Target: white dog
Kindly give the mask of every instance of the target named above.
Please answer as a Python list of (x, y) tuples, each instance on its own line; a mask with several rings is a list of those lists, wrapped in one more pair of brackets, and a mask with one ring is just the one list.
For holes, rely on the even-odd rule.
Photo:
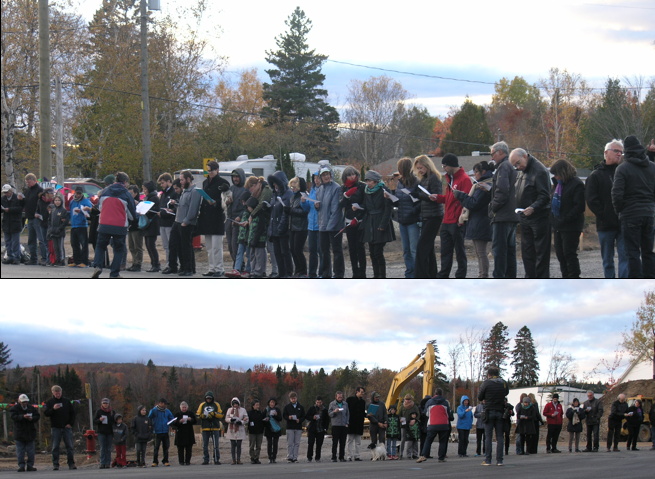
[(387, 456), (387, 452), (386, 448), (384, 444), (379, 443), (376, 447), (371, 449), (372, 455), (371, 461), (383, 460), (386, 460)]

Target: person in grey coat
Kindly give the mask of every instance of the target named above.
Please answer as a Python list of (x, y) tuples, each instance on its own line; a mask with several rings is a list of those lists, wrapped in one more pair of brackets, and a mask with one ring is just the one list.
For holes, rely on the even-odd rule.
[[(323, 265), (322, 278), (331, 278), (334, 266), (334, 278), (343, 278), (345, 273), (345, 265), (344, 261), (341, 230), (344, 226), (344, 213), (340, 207), (341, 187), (333, 180), (332, 169), (328, 166), (323, 166), (319, 171), (322, 184), (317, 192), (317, 202), (313, 205), (318, 211), (319, 232), (320, 240), (320, 248), (323, 259)], [(330, 250), (334, 256), (334, 264), (332, 264)]]
[(179, 231), (180, 239), (179, 257), (180, 261), (180, 269), (179, 276), (192, 276), (195, 272), (195, 261), (192, 244), (193, 230), (197, 222), (198, 214), (202, 197), (196, 190), (193, 176), (190, 171), (184, 170), (180, 176), (182, 191), (178, 204), (175, 221), (173, 228)]
[(347, 402), (344, 399), (344, 395), (342, 391), (335, 392), (335, 399), (329, 404), (328, 411), (328, 416), (330, 417), (333, 442), (332, 447), (332, 462), (337, 462), (337, 446), (338, 448), (338, 460), (345, 463), (345, 448), (347, 433), (347, 428), (349, 424), (349, 410)]

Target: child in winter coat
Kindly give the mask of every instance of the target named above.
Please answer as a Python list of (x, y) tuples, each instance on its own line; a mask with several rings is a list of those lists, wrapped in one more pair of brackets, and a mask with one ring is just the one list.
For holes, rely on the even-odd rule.
[[(237, 249), (233, 271), (225, 273), (228, 278), (248, 278), (250, 271), (250, 253), (248, 244), (249, 230), (249, 219), (252, 208), (247, 208), (247, 202), (251, 197), (250, 192), (246, 191), (241, 196), (240, 200), (243, 205), (243, 212), (241, 216), (241, 222), (232, 226), (239, 229), (237, 239)], [(247, 262), (245, 259), (246, 253), (248, 257)]]
[(121, 468), (126, 466), (127, 463), (126, 458), (126, 446), (128, 434), (128, 430), (127, 425), (123, 423), (123, 418), (121, 414), (116, 414), (114, 418), (115, 423), (113, 427), (113, 443), (115, 447), (116, 456), (114, 462), (112, 463), (112, 467), (117, 467)]
[(150, 440), (152, 430), (151, 421), (147, 414), (147, 410), (145, 406), (139, 405), (137, 414), (133, 419), (131, 425), (131, 431), (136, 441), (137, 467), (146, 467), (145, 457), (145, 453), (148, 441)]
[[(420, 425), (419, 414), (412, 412), (409, 417), (409, 421), (407, 423), (404, 427), (407, 429), (406, 440), (406, 450), (411, 451), (417, 449), (419, 444), (420, 438)], [(411, 421), (414, 421), (413, 425), (409, 425)]]
[(69, 214), (64, 206), (62, 196), (58, 195), (54, 197), (53, 203), (49, 207), (50, 214), (48, 218), (47, 239), (52, 241), (55, 254), (55, 262), (51, 264), (54, 266), (65, 266), (64, 260), (65, 254), (64, 246), (65, 234), (65, 229), (69, 221)]
[(473, 407), (471, 406), (469, 397), (464, 394), (461, 398), (460, 404), (457, 409), (458, 452), (458, 457), (467, 457), (467, 449), (469, 442), (469, 436), (473, 421)]
[(391, 405), (388, 410), (387, 425), (387, 442), (386, 440), (387, 456), (389, 460), (398, 460), (397, 451), (397, 442), (401, 437), (401, 428), (400, 419), (397, 413), (397, 409), (395, 405)]

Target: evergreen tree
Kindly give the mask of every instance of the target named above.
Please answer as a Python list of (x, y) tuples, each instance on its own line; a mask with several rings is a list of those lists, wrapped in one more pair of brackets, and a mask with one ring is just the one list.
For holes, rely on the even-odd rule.
[(338, 134), (336, 126), (340, 118), (335, 108), (326, 103), (328, 92), (322, 88), (326, 76), (320, 71), (327, 57), (309, 49), (307, 38), (313, 23), (298, 6), (285, 22), (289, 30), (275, 39), (278, 50), (266, 52), (266, 61), (276, 67), (266, 70), (272, 82), (263, 84), (263, 97), (267, 104), (262, 111), (267, 120), (267, 126), (287, 127), (292, 131), (301, 129), (305, 152), (310, 156), (334, 156), (333, 150)]
[(484, 107), (476, 105), (468, 98), (467, 98), (461, 108), (453, 117), (452, 123), (450, 127), (450, 131), (442, 142), (440, 150), (444, 153), (452, 153), (458, 155), (470, 155), (473, 150), (478, 150), (486, 148), (485, 145), (489, 145), (493, 143), (493, 139), (486, 120), (486, 116)]
[(523, 387), (536, 386), (538, 379), (538, 372), (540, 368), (537, 359), (537, 355), (535, 345), (530, 330), (527, 326), (523, 326), (517, 333), (515, 340), (515, 345), (512, 351), (512, 357), (511, 366), (515, 369), (512, 378), (514, 382), (514, 387)]
[(509, 341), (508, 328), (501, 322), (499, 322), (491, 328), (489, 336), (483, 341), (482, 350), (484, 361), (485, 369), (492, 366), (498, 367), (502, 375), (503, 371), (505, 370), (504, 365), (509, 356)]
[(7, 367), (12, 361), (10, 358), (11, 354), (11, 351), (8, 346), (4, 342), (0, 342), (0, 374), (4, 375), (3, 374)]

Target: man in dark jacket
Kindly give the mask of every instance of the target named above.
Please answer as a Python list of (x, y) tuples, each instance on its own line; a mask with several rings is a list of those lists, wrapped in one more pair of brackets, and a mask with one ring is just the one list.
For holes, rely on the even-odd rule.
[(521, 249), (526, 278), (549, 278), (550, 267), (551, 233), (549, 216), (550, 210), (550, 175), (548, 169), (538, 160), (524, 150), (517, 148), (510, 153), (509, 163), (519, 171), (516, 183), (516, 207), (524, 210), (518, 214), (521, 225)]
[[(45, 251), (45, 238), (42, 233), (41, 222), (35, 216), (39, 199), (43, 189), (38, 183), (36, 176), (29, 172), (25, 177), (25, 181), (26, 187), (21, 195), (19, 195), (19, 199), (24, 200), (25, 217), (27, 221), (28, 237), (28, 247), (30, 255), (30, 260), (28, 264), (32, 265), (36, 265), (38, 260), (38, 251)], [(37, 242), (39, 247), (37, 251)]]
[(655, 238), (655, 163), (649, 161), (645, 154), (645, 149), (635, 136), (628, 136), (624, 141), (624, 161), (617, 167), (612, 192), (612, 202), (621, 222), (621, 228), (628, 260), (628, 274), (630, 278), (655, 278), (655, 255), (653, 251)]
[(587, 399), (583, 404), (586, 415), (586, 426), (587, 445), (584, 452), (598, 452), (599, 448), (599, 432), (600, 420), (604, 412), (602, 403), (597, 399), (592, 391), (587, 391)]
[(225, 230), (229, 252), (234, 264), (237, 258), (239, 227), (233, 221), (240, 222), (244, 212), (245, 207), (242, 201), (243, 196), (246, 191), (244, 186), (246, 177), (243, 169), (237, 168), (231, 172), (232, 185), (228, 188), (231, 193), (231, 198), (228, 199), (227, 218)]
[(283, 411), (283, 418), (286, 422), (286, 427), (288, 447), (287, 461), (291, 463), (298, 462), (298, 457), (299, 447), (302, 435), (302, 424), (306, 415), (304, 407), (298, 402), (297, 393), (292, 391), (289, 394), (290, 403), (286, 405)]
[(213, 160), (207, 163), (208, 174), (208, 178), (203, 181), (202, 189), (212, 200), (204, 199), (200, 206), (200, 211), (195, 232), (205, 236), (205, 244), (208, 256), (208, 271), (202, 274), (203, 276), (216, 278), (223, 277), (225, 272), (223, 262), (223, 238), (225, 234), (225, 215), (222, 205), (222, 193), (229, 190), (229, 183), (219, 175), (219, 163)]
[(509, 149), (507, 143), (501, 141), (491, 146), (491, 159), (496, 163), (496, 172), (494, 176), (491, 194), (491, 202), (489, 206), (489, 214), (492, 224), (492, 252), (494, 259), (494, 269), (493, 274), (494, 278), (516, 278), (517, 271), (516, 252), (516, 228), (519, 220), (515, 212), (516, 204), (515, 184), (517, 173), (513, 166), (509, 163)]
[(260, 400), (255, 399), (252, 404), (252, 408), (248, 413), (249, 426), (248, 424), (249, 442), (249, 453), (252, 464), (261, 464), (260, 460), (259, 460), (264, 433), (265, 425), (264, 419), (265, 415), (261, 408)]
[[(317, 396), (315, 400), (315, 404), (307, 410), (306, 419), (310, 420), (307, 426), (308, 444), (307, 459), (310, 463), (314, 458), (317, 463), (321, 461), (321, 450), (325, 435), (330, 422), (328, 411), (324, 404), (321, 396)], [(315, 446), (315, 455), (314, 452), (314, 444)]]
[[(29, 399), (27, 395), (21, 394), (17, 402), (10, 410), (11, 419), (14, 421), (14, 438), (16, 445), (16, 451), (19, 468), (17, 472), (34, 471), (38, 470), (34, 466), (35, 453), (36, 423), (40, 418), (40, 414), (37, 408), (29, 404)], [(27, 460), (24, 459), (27, 455)]]
[(618, 452), (618, 445), (620, 438), (623, 418), (625, 420), (628, 407), (625, 394), (619, 394), (617, 400), (612, 403), (608, 420), (607, 447), (607, 452), (613, 451)]
[(116, 177), (116, 182), (104, 189), (101, 193), (98, 203), (100, 214), (94, 264), (95, 268), (92, 278), (98, 278), (102, 272), (106, 250), (111, 239), (114, 253), (111, 265), (110, 278), (119, 278), (121, 265), (126, 251), (126, 246), (125, 242), (128, 230), (129, 221), (137, 217), (134, 198), (127, 188), (129, 184), (129, 176), (123, 172), (117, 172)]
[(364, 423), (366, 415), (365, 388), (360, 386), (356, 388), (355, 395), (347, 398), (346, 402), (348, 406), (349, 416), (349, 420), (347, 433), (346, 452), (348, 460), (361, 461), (360, 455), (361, 439), (364, 429)]
[(175, 216), (174, 208), (170, 201), (175, 200), (179, 198), (173, 187), (173, 179), (170, 173), (164, 173), (158, 177), (158, 183), (161, 189), (161, 194), (159, 198), (159, 232), (163, 247), (166, 253), (166, 267), (164, 271), (167, 275), (177, 269), (177, 256), (175, 256), (175, 262), (171, 266), (169, 244)]
[(430, 449), (433, 441), (437, 435), (439, 439), (438, 462), (445, 462), (447, 451), (449, 435), (451, 428), (451, 423), (454, 419), (453, 413), (448, 402), (443, 396), (443, 391), (437, 388), (435, 396), (426, 403), (425, 408), (426, 415), (428, 419), (427, 424), (427, 435), (425, 443), (421, 451), (421, 455), (416, 462), (424, 462), (430, 455)]
[(24, 205), (24, 200), (19, 199), (13, 188), (8, 184), (2, 186), (2, 197), (1, 201), (2, 211), (2, 227), (4, 235), (7, 254), (7, 259), (2, 261), (3, 264), (14, 264), (19, 265), (21, 261), (20, 242), (20, 233), (22, 229), (22, 213)]
[(611, 193), (616, 169), (620, 162), (623, 152), (623, 144), (621, 140), (613, 140), (605, 145), (604, 161), (596, 165), (586, 181), (585, 186), (586, 203), (596, 217), (596, 227), (599, 240), (605, 278), (615, 278), (615, 267), (614, 263), (615, 247), (618, 254), (618, 272), (620, 278), (628, 278), (628, 263), (618, 216), (612, 204)]
[(488, 368), (488, 379), (484, 381), (480, 388), (478, 396), (479, 401), (485, 400), (485, 450), (486, 458), (482, 465), (491, 465), (493, 432), (495, 431), (497, 442), (496, 460), (498, 465), (503, 465), (504, 440), (503, 427), (503, 415), (505, 408), (505, 398), (509, 393), (508, 383), (498, 376), (500, 372), (498, 367), (492, 366)]
[(73, 428), (76, 415), (75, 410), (70, 400), (62, 396), (62, 388), (55, 384), (51, 389), (53, 396), (46, 402), (44, 414), (51, 419), (51, 438), (52, 448), (53, 470), (59, 470), (59, 451), (61, 439), (63, 438), (67, 454), (67, 463), (70, 470), (77, 469), (75, 463), (74, 455)]

